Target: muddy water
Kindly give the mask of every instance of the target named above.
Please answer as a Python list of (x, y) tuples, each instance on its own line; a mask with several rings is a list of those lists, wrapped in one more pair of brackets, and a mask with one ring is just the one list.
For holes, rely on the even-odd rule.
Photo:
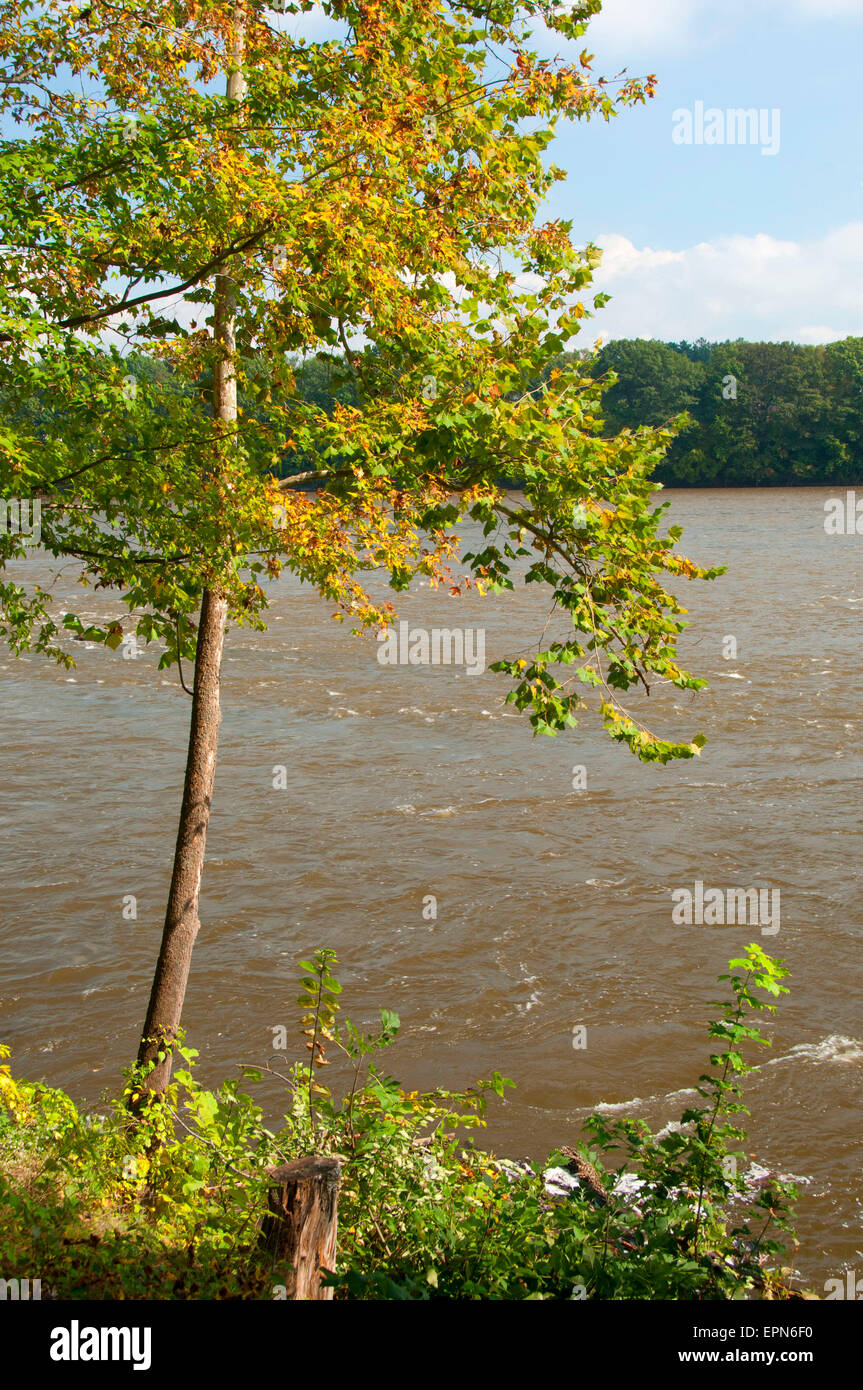
[[(848, 1266), (862, 1272), (863, 1124), (863, 909), (859, 809), (863, 746), (860, 691), (863, 537), (824, 534), (824, 489), (669, 493), (673, 519), (686, 525), (685, 553), (731, 567), (723, 580), (685, 587), (693, 623), (682, 645), (689, 666), (712, 681), (698, 696), (660, 689), (650, 701), (650, 720), (661, 732), (710, 738), (701, 760), (664, 767), (640, 766), (589, 718), (565, 737), (533, 740), (525, 719), (503, 704), (504, 678), (449, 668), (381, 667), (373, 639), (356, 639), (331, 621), (327, 605), (289, 578), (274, 586), (267, 633), (233, 632), (226, 647), (222, 752), (186, 1024), (208, 1079), (271, 1053), (274, 1026), (294, 1027), (296, 959), (325, 943), (338, 951), (348, 1011), (360, 1022), (385, 1005), (401, 1014), (403, 1035), (386, 1060), (405, 1085), (464, 1085), (499, 1068), (518, 1088), (490, 1114), (489, 1141), (499, 1152), (541, 1157), (556, 1143), (575, 1139), (592, 1107), (640, 1115), (656, 1128), (679, 1116), (708, 1054), (705, 1024), (726, 959), (753, 936), (790, 965), (792, 992), (770, 1026), (774, 1044), (749, 1086), (751, 1149), (760, 1163), (799, 1179), (800, 1269), (818, 1285)], [(0, 661), (0, 821), (2, 832), (0, 1035), (14, 1046), (16, 1069), (95, 1100), (134, 1052), (161, 928), (183, 767), (188, 698), (150, 656), (131, 660), (76, 645), (79, 667), (69, 674), (35, 658)], [(454, 600), (420, 587), (401, 604), (401, 616), (421, 625), (485, 627), (488, 661), (534, 645), (548, 614), (537, 590), (520, 586), (506, 598)], [(781, 890), (781, 930), (773, 937), (742, 926), (675, 926), (670, 892), (698, 881), (723, 888), (757, 885)], [(71, 568), (59, 586), (85, 615), (114, 614), (109, 598), (76, 589)], [(572, 790), (574, 764), (586, 768), (587, 789)], [(125, 897), (137, 899), (137, 920), (123, 919)], [(34, 578), (48, 571), (38, 555), (25, 563)], [(422, 915), (427, 894), (438, 900), (435, 921)], [(275, 766), (287, 767), (286, 789), (273, 787)], [(572, 1046), (575, 1026), (586, 1027), (586, 1048)]]

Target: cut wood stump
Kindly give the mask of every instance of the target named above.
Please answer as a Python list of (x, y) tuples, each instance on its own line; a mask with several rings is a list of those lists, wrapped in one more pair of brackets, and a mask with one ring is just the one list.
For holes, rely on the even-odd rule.
[(290, 1265), (292, 1271), (285, 1289), (289, 1300), (332, 1300), (334, 1290), (321, 1284), (320, 1271), (335, 1269), (337, 1241), (337, 1207), (342, 1165), (337, 1157), (310, 1156), (267, 1170), (271, 1181), (268, 1193), (269, 1210), (262, 1225), (260, 1245), (280, 1264)]

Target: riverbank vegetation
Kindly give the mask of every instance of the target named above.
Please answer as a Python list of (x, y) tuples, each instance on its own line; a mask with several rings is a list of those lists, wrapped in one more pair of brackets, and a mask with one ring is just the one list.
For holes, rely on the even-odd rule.
[[(480, 1144), (489, 1098), (502, 1096), (513, 1083), (497, 1074), (466, 1092), (407, 1092), (386, 1072), (382, 1056), (397, 1040), (399, 1019), (385, 1010), (371, 1033), (341, 1020), (334, 953), (324, 950), (303, 964), (297, 1037), (306, 1041), (307, 1060), (272, 1059), (209, 1091), (195, 1078), (195, 1052), (178, 1043), (172, 1081), (162, 1097), (151, 1099), (139, 1124), (130, 1126), (128, 1102), (140, 1089), (140, 1071), (129, 1073), (125, 1095), (93, 1109), (80, 1109), (60, 1090), (12, 1079), (7, 1062), (0, 1072), (0, 1237), (7, 1267), (42, 1281), (42, 1298), (159, 1299), (280, 1298), (290, 1277), (260, 1249), (257, 1230), (266, 1211), (267, 1167), (313, 1152), (339, 1155), (343, 1163), (337, 1265), (330, 1275), (337, 1299), (455, 1299), (514, 1300), (787, 1298), (793, 1296), (788, 1250), (793, 1189), (776, 1180), (752, 1184), (745, 1169), (742, 1082), (752, 1065), (743, 1055), (748, 1045), (766, 1042), (751, 1015), (774, 1010), (786, 970), (752, 944), (721, 978), (729, 994), (708, 1031), (715, 1050), (697, 1085), (700, 1100), (657, 1136), (641, 1121), (592, 1115), (585, 1124), (587, 1143), (550, 1154), (549, 1163), (581, 1176), (569, 1192), (557, 1190), (546, 1164), (500, 1161)], [(254, 1089), (279, 1083), (286, 1109), (280, 1129), (269, 1128)], [(331, 1064), (344, 1085), (323, 1084)]]
[(620, 340), (607, 344), (598, 355), (596, 370), (601, 379), (611, 372), (616, 379), (603, 396), (606, 425), (610, 432), (663, 423), (687, 411), (691, 421), (672, 441), (656, 472), (657, 480), (672, 487), (850, 485), (863, 483), (863, 338), (856, 337), (816, 347), (789, 342), (666, 343), (646, 340)]
[[(849, 338), (820, 347), (787, 342), (666, 342), (642, 339), (616, 339), (594, 352), (583, 350), (559, 354), (547, 363), (541, 376), (511, 394), (514, 403), (546, 387), (551, 375), (576, 363), (602, 387), (602, 405), (595, 418), (595, 432), (612, 437), (644, 427), (676, 426), (654, 470), (655, 481), (671, 487), (851, 486), (863, 483), (863, 338)], [(271, 450), (272, 393), (279, 389), (265, 360), (252, 356), (244, 365), (244, 386), (238, 400), (251, 437), (261, 444), (261, 468), (284, 480), (315, 468), (315, 456), (295, 443), (274, 456)], [(358, 410), (362, 403), (353, 369), (342, 353), (294, 359), (292, 384), (298, 401), (332, 419), (339, 409)], [(207, 373), (194, 385), (181, 381), (160, 358), (134, 354), (125, 359), (128, 376), (144, 389), (158, 381), (161, 391), (184, 394), (203, 416), (209, 415), (213, 381)], [(45, 393), (28, 401), (6, 398), (3, 415), (9, 421), (26, 419), (31, 429), (50, 433), (57, 405)], [(375, 352), (366, 353), (371, 382)], [(506, 480), (517, 486), (525, 480), (516, 473)]]

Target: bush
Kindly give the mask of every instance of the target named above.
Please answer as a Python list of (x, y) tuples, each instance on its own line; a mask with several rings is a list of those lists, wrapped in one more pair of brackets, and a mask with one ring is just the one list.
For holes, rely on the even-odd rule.
[[(592, 1143), (550, 1155), (580, 1179), (568, 1195), (556, 1196), (542, 1165), (508, 1164), (475, 1145), (490, 1093), (502, 1097), (513, 1083), (497, 1074), (466, 1092), (406, 1092), (383, 1070), (380, 1055), (398, 1037), (399, 1019), (384, 1009), (378, 1029), (368, 1034), (338, 1018), (340, 987), (331, 950), (302, 963), (301, 1003), (308, 1058), (281, 1071), (271, 1065), (244, 1068), (214, 1092), (201, 1087), (194, 1075), (196, 1053), (179, 1042), (174, 1051), (181, 1064), (163, 1097), (142, 1103), (141, 1073), (133, 1068), (108, 1114), (82, 1113), (62, 1091), (12, 1080), (8, 1066), (0, 1067), (0, 1241), (6, 1270), (43, 1281), (43, 1298), (276, 1298), (287, 1274), (258, 1248), (257, 1230), (266, 1207), (267, 1167), (316, 1151), (343, 1157), (338, 1268), (329, 1276), (338, 1299), (717, 1299), (791, 1296), (781, 1261), (794, 1191), (775, 1182), (754, 1192), (736, 1168), (742, 1141), (743, 1044), (766, 1041), (747, 1019), (753, 1011), (773, 1010), (787, 971), (752, 944), (723, 977), (732, 994), (709, 1029), (718, 1046), (698, 1087), (702, 1100), (659, 1138), (642, 1122), (591, 1117), (586, 1126)], [(278, 1133), (266, 1128), (262, 1108), (242, 1086), (277, 1079), (287, 1090), (288, 1112)], [(321, 1077), (336, 1056), (350, 1072), (338, 1099)]]

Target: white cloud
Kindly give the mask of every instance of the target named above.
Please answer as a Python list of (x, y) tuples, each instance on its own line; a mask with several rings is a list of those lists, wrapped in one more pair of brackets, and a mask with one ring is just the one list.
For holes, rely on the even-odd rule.
[(795, 340), (804, 344), (823, 344), (847, 336), (829, 325), (814, 325), (801, 328)]
[(613, 295), (612, 302), (585, 325), (582, 337), (653, 337), (668, 340), (703, 338), (720, 340), (737, 337), (817, 343), (863, 333), (863, 221), (839, 227), (818, 240), (799, 242), (779, 240), (765, 234), (724, 237), (677, 250), (638, 246), (618, 232), (596, 238), (605, 253), (594, 286)]
[(601, 57), (604, 51), (635, 56), (658, 54), (668, 56), (699, 46), (703, 47), (728, 38), (733, 32), (759, 15), (772, 16), (779, 22), (806, 21), (863, 17), (863, 0), (726, 0), (718, 6), (714, 0), (603, 0), (603, 10), (590, 23), (588, 34), (590, 45)]
[(666, 54), (689, 47), (695, 36), (695, 22), (702, 7), (700, 0), (637, 0), (604, 0), (602, 12), (590, 21), (588, 36), (591, 48), (596, 46), (599, 53), (606, 47), (616, 50), (624, 48), (631, 52), (654, 51)]

